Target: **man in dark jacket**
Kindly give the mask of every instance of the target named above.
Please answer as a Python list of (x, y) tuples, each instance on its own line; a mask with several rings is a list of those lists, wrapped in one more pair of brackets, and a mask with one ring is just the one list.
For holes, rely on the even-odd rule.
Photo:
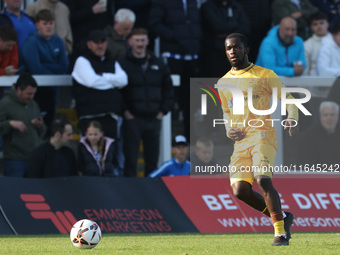
[(239, 33), (248, 35), (250, 30), (250, 24), (242, 6), (237, 2), (233, 0), (209, 0), (203, 4), (202, 3), (201, 11), (202, 31), (203, 29), (202, 49), (200, 61), (201, 65), (200, 73), (204, 76), (213, 77), (222, 77), (231, 66), (226, 59), (225, 54), (225, 38), (232, 33)]
[(143, 140), (145, 164), (145, 177), (157, 167), (159, 152), (161, 121), (164, 115), (168, 113), (172, 108), (173, 104), (173, 88), (169, 70), (162, 60), (146, 52), (149, 41), (146, 29), (139, 28), (132, 31), (129, 40), (131, 46), (131, 50), (127, 54), (126, 58), (121, 61), (122, 66), (128, 75), (129, 84), (123, 89), (124, 97), (127, 108), (124, 114), (125, 119), (124, 140), (125, 155), (126, 159), (125, 164), (125, 176), (136, 176), (137, 161), (138, 157), (140, 140)]
[(76, 164), (76, 158), (74, 153), (71, 148), (68, 147), (69, 143), (72, 139), (72, 133), (73, 133), (71, 124), (65, 121), (58, 119), (52, 122), (51, 129), (51, 133), (52, 135), (48, 141), (42, 144), (33, 150), (30, 155), (28, 160), (27, 173), (27, 177), (32, 178), (48, 178), (69, 176), (78, 175)]
[(188, 141), (190, 138), (190, 79), (198, 76), (198, 56), (200, 49), (200, 40), (202, 36), (199, 9), (199, 0), (173, 0), (169, 1), (159, 0), (154, 0), (150, 13), (150, 29), (153, 34), (160, 37), (161, 52), (163, 57), (167, 59), (167, 63), (172, 74), (179, 74), (181, 78), (180, 85), (176, 98), (179, 98), (179, 102), (180, 108), (183, 112), (184, 122), (184, 134)]

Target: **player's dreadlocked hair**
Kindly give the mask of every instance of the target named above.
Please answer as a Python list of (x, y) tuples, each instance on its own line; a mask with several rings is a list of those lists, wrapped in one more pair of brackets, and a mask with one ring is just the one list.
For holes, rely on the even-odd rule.
[(226, 40), (228, 39), (235, 38), (239, 39), (243, 44), (245, 48), (248, 47), (248, 40), (246, 36), (242, 34), (238, 33), (231, 33), (233, 34), (229, 34), (226, 38)]

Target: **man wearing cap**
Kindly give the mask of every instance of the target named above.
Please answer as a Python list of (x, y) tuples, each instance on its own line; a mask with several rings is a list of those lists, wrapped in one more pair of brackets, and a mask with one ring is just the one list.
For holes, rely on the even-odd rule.
[(82, 133), (85, 134), (87, 123), (92, 120), (98, 120), (103, 126), (105, 135), (113, 138), (117, 138), (116, 130), (117, 120), (122, 116), (123, 110), (123, 98), (119, 89), (127, 85), (127, 75), (118, 62), (111, 58), (107, 51), (107, 45), (106, 34), (100, 30), (94, 30), (89, 33), (87, 41), (87, 49), (81, 56), (77, 58), (72, 74), (73, 80), (73, 91), (76, 102), (76, 107), (79, 120), (79, 127)]
[[(72, 74), (73, 80), (73, 94), (76, 101), (76, 108), (79, 121), (78, 126), (84, 136), (88, 122), (95, 120), (101, 122), (105, 135), (114, 139), (119, 143), (120, 131), (124, 109), (123, 97), (120, 91), (121, 88), (127, 85), (128, 80), (127, 75), (118, 62), (111, 57), (107, 50), (107, 45), (106, 34), (101, 30), (92, 30), (89, 34), (86, 44), (88, 49), (80, 56), (76, 60)], [(119, 153), (118, 148), (118, 155), (123, 155)]]
[(178, 135), (174, 137), (172, 144), (172, 151), (175, 156), (172, 159), (165, 162), (157, 169), (152, 172), (148, 175), (148, 177), (152, 177), (173, 176), (180, 176), (189, 175), (190, 173), (190, 161), (186, 160), (189, 148), (188, 142), (187, 142), (186, 138), (182, 135)]

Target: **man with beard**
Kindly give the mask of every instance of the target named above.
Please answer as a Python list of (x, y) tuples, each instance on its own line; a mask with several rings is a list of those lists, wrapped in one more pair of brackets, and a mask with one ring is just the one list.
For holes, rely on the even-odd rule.
[(281, 20), (280, 24), (272, 28), (262, 42), (260, 48), (256, 64), (266, 68), (272, 69), (277, 75), (282, 76), (288, 76), (292, 77), (301, 75), (306, 65), (304, 50), (304, 46), (302, 38), (296, 35), (297, 31), (297, 26), (296, 21), (290, 17), (286, 17)]
[[(275, 229), (275, 238), (272, 244), (274, 246), (288, 245), (291, 234), (290, 229), (294, 219), (294, 215), (288, 212), (284, 213), (281, 209), (280, 198), (272, 183), (272, 180), (274, 161), (277, 148), (276, 135), (276, 131), (271, 122), (265, 120), (271, 119), (270, 114), (262, 115), (253, 114), (248, 107), (244, 107), (244, 115), (234, 113), (237, 99), (232, 93), (232, 90), (241, 90), (243, 94), (240, 99), (252, 97), (252, 104), (255, 109), (260, 110), (266, 110), (270, 108), (270, 99), (275, 88), (278, 92), (278, 98), (281, 99), (281, 88), (285, 86), (280, 82), (278, 77), (273, 71), (253, 64), (248, 61), (248, 57), (249, 47), (247, 47), (247, 38), (241, 34), (235, 33), (229, 35), (226, 39), (225, 44), (227, 57), (232, 67), (230, 71), (221, 78), (218, 82), (218, 90), (222, 102), (223, 118), (227, 120), (226, 129), (227, 136), (235, 142), (233, 155), (231, 156), (230, 169), (230, 183), (235, 196), (250, 206), (271, 218)], [(285, 126), (290, 136), (294, 136), (298, 131), (298, 111), (296, 106), (291, 104), (287, 107), (288, 115)], [(252, 185), (255, 179), (262, 191), (262, 195), (252, 189)], [(252, 88), (252, 95), (248, 95), (248, 88)], [(288, 93), (286, 97), (292, 99), (294, 98)], [(259, 123), (263, 123), (262, 127)]]

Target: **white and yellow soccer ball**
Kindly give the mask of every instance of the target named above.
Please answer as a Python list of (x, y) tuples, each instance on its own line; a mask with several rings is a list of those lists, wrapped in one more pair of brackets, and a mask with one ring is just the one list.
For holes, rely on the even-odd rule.
[(99, 226), (96, 222), (86, 219), (82, 219), (75, 223), (72, 228), (70, 232), (70, 238), (73, 245), (78, 248), (83, 249), (90, 249), (96, 247), (101, 239), (101, 230)]

